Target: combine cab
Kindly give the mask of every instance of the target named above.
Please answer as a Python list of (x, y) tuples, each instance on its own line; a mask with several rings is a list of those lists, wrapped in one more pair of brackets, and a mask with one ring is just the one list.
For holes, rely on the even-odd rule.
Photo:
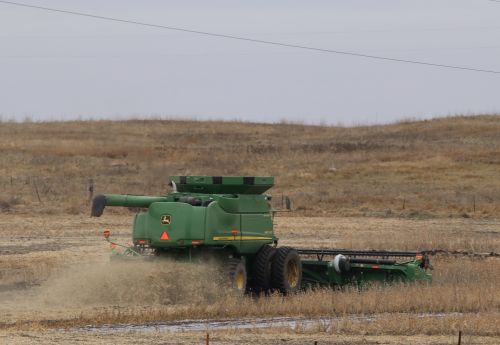
[[(274, 185), (274, 177), (201, 176), (172, 176), (171, 181), (172, 191), (164, 196), (145, 196), (109, 194), (95, 196), (91, 216), (100, 217), (107, 206), (135, 207), (145, 209), (134, 216), (132, 239), (134, 247), (126, 248), (125, 253), (134, 256), (151, 255), (189, 261), (215, 261), (224, 268), (229, 281), (235, 289), (241, 292), (250, 291), (260, 292), (274, 290), (289, 294), (308, 286), (334, 286), (354, 283), (361, 284), (372, 281), (401, 281), (430, 280), (431, 276), (426, 271), (429, 262), (426, 256), (415, 252), (367, 252), (326, 249), (303, 249), (277, 246), (278, 242), (273, 230), (273, 213), (269, 202), (271, 197), (264, 193)], [(109, 242), (109, 231), (105, 235)]]

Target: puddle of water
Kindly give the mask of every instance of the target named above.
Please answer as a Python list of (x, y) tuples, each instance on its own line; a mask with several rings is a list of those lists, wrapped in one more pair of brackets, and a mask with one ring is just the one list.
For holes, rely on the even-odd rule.
[(326, 318), (314, 319), (306, 319), (287, 317), (279, 317), (275, 318), (264, 318), (242, 319), (220, 320), (186, 320), (161, 323), (137, 324), (119, 324), (96, 326), (88, 326), (78, 329), (91, 332), (126, 332), (133, 331), (146, 332), (159, 331), (168, 332), (191, 331), (199, 331), (223, 329), (245, 329), (252, 328), (285, 327), (293, 328), (299, 323), (302, 325), (331, 320), (335, 320), (331, 318), (327, 319)]
[[(290, 317), (257, 318), (247, 319), (209, 320), (187, 320), (141, 324), (116, 324), (96, 326), (87, 326), (71, 330), (69, 332), (77, 331), (106, 333), (123, 332), (173, 332), (196, 331), (222, 330), (227, 329), (247, 329), (270, 328), (284, 327), (293, 329), (299, 326), (307, 329), (322, 324), (327, 325), (335, 321), (347, 320), (370, 322), (382, 318), (389, 314), (381, 315), (359, 316), (358, 315), (339, 317), (326, 317), (312, 318)], [(460, 315), (460, 313), (445, 313), (441, 314), (419, 314), (414, 316), (422, 318), (429, 317), (433, 317), (438, 318), (448, 316)]]

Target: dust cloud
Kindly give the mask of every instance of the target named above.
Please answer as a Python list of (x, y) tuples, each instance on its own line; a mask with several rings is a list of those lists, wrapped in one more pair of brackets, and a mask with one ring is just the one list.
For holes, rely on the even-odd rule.
[(45, 304), (101, 306), (117, 305), (121, 306), (148, 305), (167, 305), (199, 303), (209, 303), (215, 301), (219, 295), (221, 279), (220, 274), (215, 265), (180, 262), (176, 262), (164, 259), (160, 259), (153, 261), (117, 261), (96, 263), (76, 266), (60, 273), (46, 281), (39, 289), (38, 299)]
[(53, 274), (38, 286), (33, 286), (28, 289), (14, 290), (0, 294), (1, 309), (6, 318), (16, 318), (24, 314), (36, 314), (37, 310), (45, 313), (49, 311), (72, 312), (91, 308), (110, 307), (142, 307), (163, 305), (168, 306), (177, 306), (199, 304), (213, 304), (222, 298), (222, 291), (221, 287), (225, 281), (219, 267), (213, 263), (195, 263), (181, 262), (164, 259), (148, 260), (106, 260), (84, 263), (62, 268)]

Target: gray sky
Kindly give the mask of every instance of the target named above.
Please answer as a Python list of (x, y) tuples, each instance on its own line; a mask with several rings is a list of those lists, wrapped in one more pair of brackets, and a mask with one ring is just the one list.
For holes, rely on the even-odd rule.
[[(456, 114), (500, 112), (500, 75), (452, 70), (382, 61), (251, 43), (98, 20), (0, 4), (0, 115), (4, 120), (98, 118), (163, 117), (210, 119), (234, 119), (272, 122), (284, 120), (334, 124), (384, 123), (410, 117), (420, 118)], [(437, 63), (500, 70), (500, 2), (481, 0), (364, 0), (315, 1), (165, 0), (50, 0), (42, 1), (24, 0), (25, 3), (171, 26), (316, 47)]]

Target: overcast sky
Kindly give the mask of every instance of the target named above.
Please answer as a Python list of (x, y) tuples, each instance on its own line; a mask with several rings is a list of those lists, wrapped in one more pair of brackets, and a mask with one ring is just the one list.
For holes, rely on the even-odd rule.
[[(46, 119), (157, 117), (211, 119), (232, 119), (273, 122), (285, 120), (347, 125), (390, 122), (405, 118), (425, 118), (455, 114), (500, 112), (500, 75), (438, 68), (316, 52), (198, 35), (30, 9), (0, 3), (0, 115), (3, 120)], [(314, 1), (166, 0), (49, 0), (41, 1), (25, 0), (24, 3), (151, 23), (280, 42), (396, 58), (495, 70), (500, 71), (500, 2), (484, 0), (341, 0)]]

